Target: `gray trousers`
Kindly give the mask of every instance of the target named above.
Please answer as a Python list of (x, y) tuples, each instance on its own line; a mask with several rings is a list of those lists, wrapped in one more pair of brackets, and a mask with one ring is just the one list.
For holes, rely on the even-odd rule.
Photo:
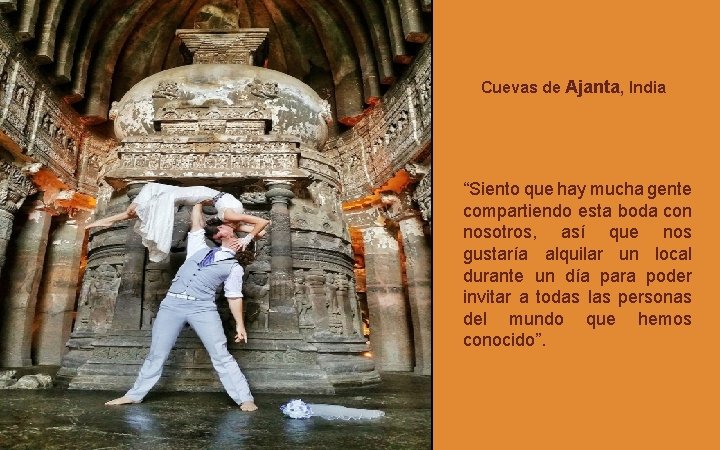
[(188, 300), (166, 297), (161, 303), (152, 328), (152, 341), (148, 355), (133, 386), (125, 396), (135, 401), (141, 401), (160, 378), (164, 364), (180, 333), (185, 324), (189, 323), (203, 343), (210, 356), (213, 365), (226, 391), (237, 404), (254, 400), (250, 392), (249, 386), (236, 361), (227, 349), (227, 341), (215, 303), (211, 301)]

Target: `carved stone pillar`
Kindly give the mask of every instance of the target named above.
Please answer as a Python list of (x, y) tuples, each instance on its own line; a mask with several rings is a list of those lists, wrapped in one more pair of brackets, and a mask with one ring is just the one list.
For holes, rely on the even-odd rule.
[[(120, 284), (116, 300), (111, 330), (140, 330), (142, 318), (142, 299), (146, 254), (146, 249), (139, 234), (134, 231), (132, 224), (127, 230), (127, 238), (125, 248), (126, 252), (123, 261)], [(128, 188), (127, 195), (131, 202), (139, 193), (145, 183), (133, 184)]]
[(431, 271), (431, 251), (423, 231), (423, 224), (420, 218), (415, 215), (411, 215), (400, 220), (399, 224), (406, 261), (405, 265), (415, 347), (415, 372), (424, 375), (431, 375), (432, 336)]
[(407, 307), (404, 295), (398, 242), (391, 236), (385, 228), (378, 226), (372, 226), (363, 230), (363, 235), (365, 250), (366, 280), (366, 288), (370, 319), (370, 339), (373, 352), (378, 369), (382, 371), (411, 371), (413, 367), (412, 344), (409, 333)]
[(290, 201), (294, 196), (290, 182), (284, 181), (266, 181), (268, 189), (265, 195), (271, 203), (270, 215), (272, 222), (270, 233), (271, 270), (270, 279), (270, 307), (268, 313), (268, 323), (271, 331), (282, 331), (299, 332), (299, 327), (297, 311), (293, 304), (294, 288), (292, 249), (289, 207)]
[(58, 224), (52, 233), (48, 247), (43, 279), (38, 299), (36, 323), (38, 329), (33, 344), (35, 363), (39, 365), (59, 365), (66, 350), (65, 345), (70, 337), (84, 240), (84, 224), (89, 213), (85, 212), (77, 212), (73, 218)]
[(22, 173), (18, 167), (13, 164), (0, 160), (0, 274), (5, 263), (7, 248), (12, 232), (14, 215), (23, 202), (26, 197), (35, 193), (36, 189), (30, 180)]
[(4, 300), (3, 305), (4, 310), (2, 328), (0, 335), (0, 367), (19, 367), (32, 365), (31, 356), (31, 347), (33, 326), (38, 290), (40, 284), (52, 215), (44, 209), (45, 205), (38, 201), (33, 204), (26, 221), (13, 243), (15, 250), (13, 263), (7, 272), (6, 277), (8, 297)]

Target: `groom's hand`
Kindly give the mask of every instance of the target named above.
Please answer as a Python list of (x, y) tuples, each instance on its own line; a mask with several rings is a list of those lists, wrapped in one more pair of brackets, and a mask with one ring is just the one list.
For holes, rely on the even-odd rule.
[(247, 343), (247, 334), (245, 329), (244, 326), (239, 326), (236, 328), (237, 334), (235, 338), (235, 342), (239, 342), (243, 341), (243, 342)]
[(241, 239), (237, 238), (231, 238), (230, 241), (230, 250), (231, 248), (236, 253), (240, 251), (245, 247), (242, 245)]
[(246, 250), (245, 249), (253, 239), (252, 235), (249, 234), (244, 237), (238, 240), (242, 250)]

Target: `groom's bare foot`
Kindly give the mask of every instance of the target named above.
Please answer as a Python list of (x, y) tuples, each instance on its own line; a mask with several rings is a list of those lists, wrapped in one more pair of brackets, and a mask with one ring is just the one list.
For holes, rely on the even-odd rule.
[(243, 402), (240, 406), (241, 411), (246, 411), (248, 412), (257, 410), (258, 408), (254, 402), (252, 401), (245, 401), (247, 402)]
[(125, 396), (106, 402), (105, 405), (111, 406), (115, 405), (134, 404), (140, 403), (140, 401), (136, 401)]

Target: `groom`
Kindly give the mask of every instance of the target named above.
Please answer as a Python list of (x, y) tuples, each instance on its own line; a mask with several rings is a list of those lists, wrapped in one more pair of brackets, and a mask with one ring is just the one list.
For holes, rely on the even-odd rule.
[[(195, 204), (192, 211), (192, 226), (188, 236), (186, 261), (179, 269), (153, 323), (151, 348), (147, 357), (132, 388), (122, 397), (107, 402), (106, 405), (115, 405), (139, 403), (160, 378), (163, 366), (182, 328), (189, 323), (203, 343), (226, 391), (243, 411), (253, 411), (257, 409), (246, 380), (233, 356), (227, 351), (227, 340), (224, 334), (221, 320), (214, 302), (216, 289), (223, 283), (231, 312), (237, 324), (235, 342), (248, 341), (242, 315), (242, 283), (243, 269), (235, 259), (236, 249), (245, 247), (252, 236), (238, 240), (232, 227), (225, 225), (205, 225), (202, 213), (202, 204)], [(221, 246), (211, 249), (205, 243), (205, 235)]]

